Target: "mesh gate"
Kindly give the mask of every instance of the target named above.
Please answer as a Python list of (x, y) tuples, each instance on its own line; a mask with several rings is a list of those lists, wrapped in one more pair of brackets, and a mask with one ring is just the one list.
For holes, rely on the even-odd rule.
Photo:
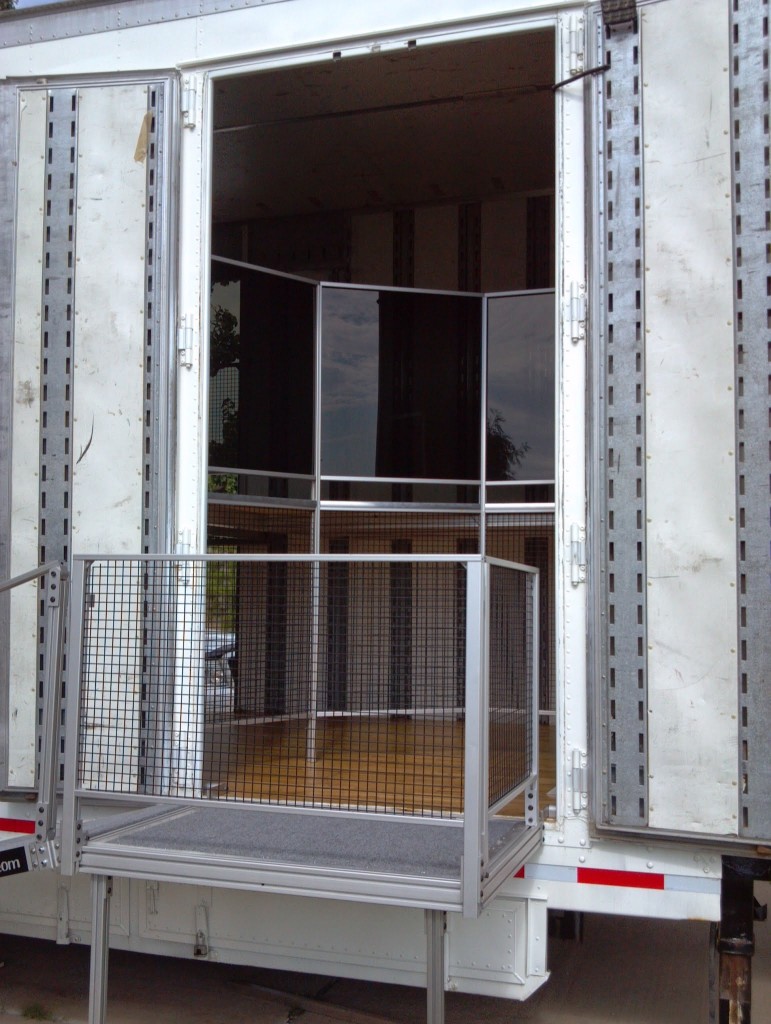
[[(467, 703), (479, 705), (489, 733), (489, 807), (502, 801), (533, 775), (537, 683), (535, 574), (500, 563), (489, 567), (489, 617), (468, 605), (470, 561), (458, 556), (304, 556), (269, 555), (192, 558), (100, 559), (87, 564), (83, 589), (77, 789), (135, 796), (149, 795), (438, 817), (463, 815)], [(465, 664), (469, 630), (489, 630), (489, 666)], [(479, 753), (479, 779), (487, 773), (487, 749)], [(488, 650), (477, 636), (468, 650)], [(475, 555), (472, 566), (478, 574), (482, 561)]]
[(488, 656), (489, 694), (489, 805), (493, 807), (508, 796), (511, 788), (527, 781), (534, 763), (533, 741), (535, 732), (533, 723), (534, 653), (537, 647), (536, 604), (536, 585), (533, 576), (491, 564), (489, 571), (489, 652)]

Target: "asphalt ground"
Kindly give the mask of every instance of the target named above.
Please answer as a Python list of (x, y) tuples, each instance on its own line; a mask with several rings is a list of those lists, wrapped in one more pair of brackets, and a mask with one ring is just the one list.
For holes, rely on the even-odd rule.
[[(516, 1019), (545, 1024), (708, 1024), (709, 925), (703, 922), (669, 922), (585, 914), (581, 939), (567, 921), (570, 937), (551, 936), (549, 946), (550, 980), (525, 1004), (448, 992), (446, 999), (446, 1024), (505, 1024)], [(358, 1024), (417, 1024), (425, 1020), (425, 992), (416, 989), (215, 963), (182, 960), (115, 950), (110, 955), (108, 1022), (114, 1024), (328, 1024), (333, 1020)], [(88, 947), (58, 945), (45, 941), (0, 934), (0, 1024), (19, 1024), (20, 1020), (50, 1020), (79, 1024), (88, 1020)], [(771, 922), (756, 923), (756, 952), (753, 962), (753, 1022), (771, 1022)], [(771, 897), (771, 886), (756, 886), (757, 897), (764, 903)]]

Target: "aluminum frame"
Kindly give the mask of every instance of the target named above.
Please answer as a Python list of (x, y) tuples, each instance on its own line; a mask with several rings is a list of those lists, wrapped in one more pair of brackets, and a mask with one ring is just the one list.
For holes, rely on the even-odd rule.
[(594, 199), (602, 270), (595, 274), (593, 286), (605, 319), (594, 330), (595, 418), (594, 438), (601, 466), (593, 488), (596, 510), (593, 531), (597, 575), (595, 622), (599, 645), (594, 695), (596, 716), (595, 751), (598, 822), (603, 825), (643, 829), (647, 826), (647, 691), (645, 561), (645, 491), (643, 278), (641, 65), (640, 34), (632, 22), (610, 27), (606, 37), (599, 22), (596, 41), (610, 68), (593, 95), (594, 152), (599, 154), (594, 165)]
[[(84, 789), (78, 785), (80, 713), (67, 716), (62, 844), (62, 870), (67, 875), (79, 870), (138, 877), (163, 878), (259, 889), (267, 885), (275, 890), (463, 911), (464, 916), (475, 917), (514, 868), (540, 844), (541, 827), (537, 816), (529, 816), (520, 832), (496, 854), (494, 870), (485, 874), (490, 815), (487, 796), (489, 755), (487, 748), (486, 680), (488, 676), (484, 638), (487, 630), (486, 560), (482, 555), (257, 555), (191, 556), (75, 556), (73, 568), (70, 634), (72, 652), (81, 652), (83, 615), (88, 566), (97, 561), (140, 562), (159, 561), (182, 565), (203, 562), (328, 564), (358, 562), (467, 564), (467, 620), (466, 695), (466, 718), (463, 821), (459, 820), (305, 807), (242, 802), (214, 804), (193, 795), (174, 797)], [(131, 846), (130, 829), (121, 824), (118, 830), (126, 839), (119, 845), (97, 839), (84, 843), (80, 803), (97, 800), (116, 806), (168, 808), (172, 816), (182, 807), (246, 810), (288, 814), (320, 814), (343, 817), (363, 822), (374, 819), (400, 825), (463, 828), (463, 855), (458, 881), (368, 871), (327, 869), (222, 856)], [(534, 674), (531, 691), (533, 736), (529, 777), (506, 794), (508, 800), (525, 788), (531, 792), (537, 773), (537, 644), (528, 652)], [(492, 563), (527, 575), (532, 582), (530, 602), (537, 617), (537, 570), (495, 558)], [(70, 689), (71, 708), (81, 707), (81, 655), (72, 658)]]
[(751, 0), (737, 0), (730, 9), (731, 49), (733, 192), (736, 367), (737, 461), (737, 544), (739, 625), (738, 629), (739, 835), (767, 840), (771, 837), (771, 706), (768, 699), (768, 682), (771, 671), (771, 637), (767, 622), (769, 568), (771, 564), (771, 503), (768, 496), (771, 453), (771, 410), (769, 396), (769, 339), (768, 248), (771, 237), (771, 178), (768, 165), (768, 126), (771, 115), (768, 80), (768, 6)]
[[(298, 501), (311, 501), (317, 509), (330, 507), (370, 509), (419, 509), (433, 510), (456, 508), (479, 510), (509, 508), (533, 509), (535, 505), (518, 502), (509, 503), (488, 501), (485, 487), (535, 484), (554, 485), (555, 479), (503, 481), (485, 481), (487, 437), (487, 334), (488, 304), (491, 299), (524, 297), (534, 295), (557, 295), (554, 288), (523, 289), (492, 292), (475, 292), (322, 281), (240, 260), (212, 255), (212, 262), (303, 283), (315, 287), (315, 303), (313, 387), (314, 391), (313, 444), (313, 473), (306, 474), (244, 469), (207, 464), (207, 473), (224, 473), (290, 480), (306, 480), (313, 483), (312, 499), (266, 499), (239, 495), (232, 498), (256, 506), (267, 502), (296, 507)], [(341, 291), (388, 292), (419, 295), (440, 295), (479, 298), (481, 303), (480, 338), (480, 477), (471, 479), (323, 474), (321, 468), (321, 445), (323, 349), (322, 315), (325, 290)], [(322, 485), (331, 482), (387, 484), (438, 485), (475, 487), (479, 490), (477, 500), (465, 503), (428, 501), (400, 502), (374, 501), (350, 501), (321, 499)], [(480, 529), (480, 545), (484, 551), (484, 522)], [(554, 508), (553, 503), (539, 503), (538, 507)], [(556, 346), (557, 324), (555, 319), (554, 329)]]

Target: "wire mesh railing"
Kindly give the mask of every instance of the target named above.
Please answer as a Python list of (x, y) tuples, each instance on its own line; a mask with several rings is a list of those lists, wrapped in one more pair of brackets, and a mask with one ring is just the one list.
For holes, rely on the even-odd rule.
[(534, 745), (537, 735), (532, 695), (537, 674), (535, 655), (537, 648), (537, 576), (499, 563), (490, 563), (488, 571), (488, 738), (489, 762), (488, 801), (491, 809), (508, 800), (513, 789), (526, 782), (534, 771)]
[[(75, 791), (80, 795), (188, 799), (461, 820), (470, 806), (489, 808), (516, 794), (535, 775), (537, 712), (537, 602), (534, 571), (470, 555), (349, 554), (98, 557), (75, 560), (73, 637), (79, 650), (76, 681), (78, 717), (72, 767)], [(468, 722), (480, 724), (473, 738)]]

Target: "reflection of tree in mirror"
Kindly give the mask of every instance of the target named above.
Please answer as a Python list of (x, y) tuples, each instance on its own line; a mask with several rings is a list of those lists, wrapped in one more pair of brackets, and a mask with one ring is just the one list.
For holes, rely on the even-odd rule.
[(208, 476), (208, 493), (217, 493), (234, 494), (238, 493), (238, 474), (210, 473)]
[(210, 376), (214, 377), (220, 370), (230, 366), (237, 366), (239, 362), (239, 356), (240, 336), (237, 330), (238, 321), (235, 315), (221, 306), (214, 306), (211, 313), (210, 338)]
[(505, 420), (500, 410), (491, 407), (488, 411), (487, 420), (487, 478), (493, 480), (514, 480), (516, 476), (516, 471), (521, 465), (530, 447), (527, 441), (517, 446), (503, 428)]
[[(210, 341), (210, 377), (215, 378), (219, 372), (230, 367), (238, 368), (239, 358), (240, 335), (237, 330), (238, 320), (232, 313), (221, 306), (213, 306), (211, 314)], [(237, 464), (238, 452), (238, 410), (237, 403), (233, 396), (226, 394), (219, 401), (219, 409), (213, 409), (214, 416), (219, 415), (221, 426), (221, 441), (211, 440), (209, 446), (209, 464), (215, 466), (233, 466)], [(210, 391), (210, 400), (214, 401), (214, 387)]]

